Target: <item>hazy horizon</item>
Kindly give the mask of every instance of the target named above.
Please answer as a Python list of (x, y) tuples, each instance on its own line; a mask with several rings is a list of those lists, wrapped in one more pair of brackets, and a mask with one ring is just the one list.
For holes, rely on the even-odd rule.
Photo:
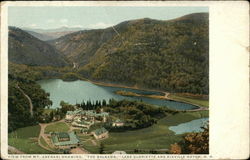
[(180, 17), (188, 14), (204, 12), (208, 12), (208, 7), (144, 7), (125, 7), (117, 6), (113, 7), (105, 6), (98, 7), (86, 6), (79, 6), (75, 7), (71, 6), (72, 7), (9, 7), (8, 16), (8, 26), (12, 26), (20, 28), (41, 29), (47, 30), (50, 29), (55, 29), (65, 27), (71, 28), (94, 29), (100, 29), (109, 27), (120, 23), (124, 21), (136, 19), (148, 18), (160, 20), (168, 20)]

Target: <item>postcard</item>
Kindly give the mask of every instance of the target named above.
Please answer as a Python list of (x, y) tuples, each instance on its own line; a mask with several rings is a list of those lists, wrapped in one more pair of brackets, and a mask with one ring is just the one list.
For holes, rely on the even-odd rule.
[(64, 2), (41, 1), (23, 2), (4, 2), (1, 6), (1, 159), (136, 159), (140, 160), (153, 159), (247, 159), (249, 155), (249, 11), (249, 3), (242, 1), (228, 2), (162, 1), (148, 2), (106, 1)]

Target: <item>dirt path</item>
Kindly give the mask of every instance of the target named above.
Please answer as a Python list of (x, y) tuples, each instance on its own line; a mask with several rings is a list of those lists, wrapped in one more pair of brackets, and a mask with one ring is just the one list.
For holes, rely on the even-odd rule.
[(19, 154), (25, 154), (25, 153), (12, 146), (8, 145), (8, 151), (12, 152), (10, 153)]
[(40, 146), (45, 149), (49, 151), (54, 152), (54, 151), (47, 147), (43, 145), (42, 144), (40, 140), (41, 140), (42, 137), (48, 145), (46, 134), (45, 136), (44, 132), (45, 128), (46, 128), (47, 124), (40, 124), (42, 123), (38, 124), (41, 126), (40, 133), (38, 138), (38, 142), (39, 146)]
[(90, 154), (90, 152), (89, 152), (83, 148), (78, 147), (73, 149), (70, 151), (72, 154)]
[(17, 89), (19, 89), (29, 102), (30, 112), (30, 113), (33, 118), (33, 106), (32, 102), (30, 98), (18, 85), (19, 84), (16, 85)]
[(43, 148), (50, 151), (55, 153), (56, 152), (47, 147), (43, 145), (42, 144), (40, 141), (41, 138), (43, 138), (48, 145), (51, 146), (50, 141), (48, 137), (45, 133), (45, 128), (49, 125), (54, 124), (60, 122), (64, 122), (64, 119), (62, 119), (62, 120), (54, 122), (48, 123), (39, 123), (39, 124), (41, 127), (38, 139), (38, 144)]
[[(45, 128), (49, 125), (50, 125), (60, 122), (64, 122), (64, 119), (62, 119), (62, 120), (49, 123), (39, 123), (40, 127), (41, 125), (41, 128), (40, 132), (39, 137), (42, 136), (44, 137), (45, 135), (44, 131), (45, 133)], [(68, 125), (67, 122), (66, 124)]]
[(95, 147), (97, 144), (95, 141), (96, 140), (91, 140), (91, 142), (92, 142)]
[[(64, 122), (64, 119), (62, 119), (62, 120), (54, 122), (48, 123), (39, 123), (39, 124), (41, 127), (38, 140), (38, 144), (43, 148), (49, 151), (56, 153), (56, 152), (51, 149), (51, 148), (53, 148), (52, 144), (51, 143), (50, 139), (49, 139), (47, 134), (45, 134), (45, 128), (49, 125), (51, 125), (59, 122), (63, 122), (68, 125), (70, 129), (68, 130), (70, 131), (74, 131), (72, 130), (77, 128), (71, 126), (67, 123)], [(90, 152), (83, 148), (78, 147), (71, 150), (72, 155), (73, 154), (90, 154)], [(52, 147), (50, 148), (48, 148), (47, 146), (43, 146), (40, 141), (41, 138), (43, 138), (48, 145), (49, 146)], [(95, 141), (91, 142), (95, 145), (97, 145)]]

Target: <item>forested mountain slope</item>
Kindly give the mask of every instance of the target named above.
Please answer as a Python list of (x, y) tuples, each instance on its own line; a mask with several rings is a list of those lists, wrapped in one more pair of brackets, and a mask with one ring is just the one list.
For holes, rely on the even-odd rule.
[(171, 20), (166, 21), (162, 21), (145, 18), (136, 20), (127, 21), (110, 28), (104, 29), (86, 31), (82, 31), (71, 34), (65, 36), (50, 42), (53, 45), (62, 52), (73, 62), (80, 64), (79, 73), (91, 79), (109, 82), (114, 82), (148, 88), (154, 88), (176, 92), (186, 92), (202, 94), (208, 94), (209, 39), (208, 13), (195, 13)]
[[(41, 122), (43, 118), (43, 109), (47, 106), (52, 104), (52, 101), (49, 100), (49, 94), (44, 91), (35, 81), (39, 79), (41, 75), (41, 73), (34, 71), (27, 66), (26, 65), (16, 64), (9, 62), (8, 71), (8, 131), (12, 131), (18, 128), (24, 127), (26, 126), (38, 124), (39, 120)], [(33, 107), (32, 110), (33, 114), (31, 114), (30, 109), (30, 103), (32, 103)], [(29, 98), (31, 101), (29, 103)]]
[(104, 44), (112, 39), (116, 34), (112, 28), (107, 28), (109, 29), (92, 30), (86, 31), (81, 31), (77, 32), (67, 35), (55, 40), (50, 41), (48, 42), (54, 46), (73, 62), (75, 62), (81, 65), (84, 65), (88, 63), (90, 58), (94, 56), (98, 49)]
[(64, 66), (67, 64), (65, 60), (61, 54), (53, 47), (45, 42), (42, 41), (36, 38), (24, 31), (18, 28), (13, 27), (9, 27), (9, 40), (8, 51), (9, 61), (19, 64), (35, 65), (42, 66), (57, 66), (59, 67)]

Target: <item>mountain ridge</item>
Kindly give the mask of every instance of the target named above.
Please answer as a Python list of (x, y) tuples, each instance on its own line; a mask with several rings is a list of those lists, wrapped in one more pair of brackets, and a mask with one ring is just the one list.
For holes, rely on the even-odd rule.
[[(169, 20), (156, 20), (147, 18), (125, 21), (113, 26), (104, 29), (84, 30), (79, 31), (65, 35), (57, 39), (44, 42), (45, 44), (49, 43), (54, 51), (49, 51), (58, 57), (65, 57), (68, 62), (74, 65), (74, 71), (82, 76), (91, 80), (112, 83), (117, 83), (125, 85), (134, 86), (151, 89), (157, 89), (172, 92), (179, 92), (201, 94), (208, 94), (209, 50), (209, 36), (208, 13), (196, 13)], [(36, 56), (32, 55), (33, 52), (38, 50), (33, 48), (39, 43), (36, 38), (32, 43), (33, 38), (26, 38), (26, 45), (34, 44), (27, 51), (31, 53), (32, 57), (37, 60)], [(17, 44), (19, 38), (9, 34), (12, 39)], [(28, 63), (30, 65), (45, 65), (39, 60), (34, 64)], [(20, 45), (18, 50), (23, 51)], [(18, 63), (28, 64), (22, 61)], [(52, 66), (64, 66), (57, 64)], [(53, 62), (61, 61), (60, 59)], [(34, 62), (32, 59), (30, 62)], [(51, 63), (46, 65), (52, 65)], [(18, 57), (16, 53), (15, 56)]]
[(114, 26), (103, 29), (99, 29), (84, 31), (79, 31), (48, 42), (65, 55), (72, 63), (76, 63), (80, 66), (78, 72), (89, 79), (101, 81), (120, 83), (129, 85), (144, 86), (151, 88), (160, 88), (166, 90), (177, 92), (188, 92), (193, 93), (208, 94), (208, 48), (209, 44), (208, 37), (208, 13), (197, 13), (188, 15), (169, 20), (157, 20), (146, 18), (122, 22)]
[(61, 67), (67, 65), (67, 63), (61, 54), (52, 46), (43, 41), (42, 41), (28, 33), (16, 27), (9, 26), (9, 42), (8, 49), (9, 61), (13, 62), (13, 63), (30, 65), (51, 66), (57, 66)]

